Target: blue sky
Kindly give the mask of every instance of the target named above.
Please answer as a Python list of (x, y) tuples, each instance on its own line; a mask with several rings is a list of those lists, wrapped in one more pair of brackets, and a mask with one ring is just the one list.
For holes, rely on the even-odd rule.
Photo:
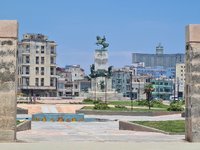
[(185, 26), (188, 24), (196, 24), (200, 23), (200, 0), (31, 0), (0, 0), (1, 9), (0, 10), (0, 19), (5, 20), (14, 19), (19, 21), (19, 38), (21, 39), (23, 33), (41, 33), (47, 35), (50, 40), (54, 40), (58, 43), (57, 51), (58, 55), (57, 60), (57, 64), (62, 67), (71, 64), (79, 64), (88, 72), (90, 66), (93, 62), (94, 50), (98, 47), (95, 45), (96, 39), (96, 34), (101, 36), (105, 35), (109, 44), (109, 64), (118, 67), (131, 64), (131, 52), (154, 53), (156, 45), (161, 42), (165, 49), (165, 53), (184, 53), (185, 37)]

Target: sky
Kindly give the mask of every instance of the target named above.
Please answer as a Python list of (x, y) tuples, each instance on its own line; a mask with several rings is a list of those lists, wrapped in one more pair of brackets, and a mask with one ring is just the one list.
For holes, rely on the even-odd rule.
[(185, 26), (189, 24), (200, 24), (200, 0), (28, 0), (0, 0), (1, 9), (0, 10), (0, 20), (18, 20), (19, 26), (19, 39), (21, 40), (24, 33), (39, 33), (47, 35), (49, 39), (57, 42), (57, 65), (61, 67), (68, 65), (79, 64), (88, 74), (89, 72), (90, 65), (94, 63), (94, 50), (98, 48), (95, 44), (97, 35), (101, 36), (105, 35), (109, 45), (108, 49), (109, 55), (109, 65), (117, 68), (122, 67), (125, 65), (131, 65), (131, 53), (135, 52), (144, 53), (155, 53), (155, 48), (160, 42), (164, 47), (164, 53), (184, 53), (185, 37)]

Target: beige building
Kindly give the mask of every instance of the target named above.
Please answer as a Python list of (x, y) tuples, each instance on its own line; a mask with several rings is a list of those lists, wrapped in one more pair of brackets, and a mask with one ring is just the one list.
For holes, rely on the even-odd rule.
[(24, 34), (22, 39), (18, 46), (18, 75), (19, 73), (18, 82), (18, 89), (22, 93), (28, 96), (34, 96), (48, 97), (52, 97), (56, 96), (56, 81), (57, 83), (56, 74), (56, 43), (53, 41), (49, 41), (47, 36), (40, 34)]
[(176, 90), (175, 94), (176, 92), (176, 96), (183, 97), (184, 88), (185, 80), (185, 64), (183, 63), (179, 63), (181, 64), (176, 64), (176, 76), (175, 80)]
[(81, 68), (80, 65), (68, 65), (64, 68), (59, 68), (58, 66), (57, 70), (58, 82), (57, 81), (58, 86), (58, 90), (57, 88), (58, 93), (58, 97), (63, 97), (70, 98), (80, 96), (80, 93), (84, 90), (86, 90), (88, 86), (88, 82), (85, 81), (84, 76), (85, 76), (84, 69)]

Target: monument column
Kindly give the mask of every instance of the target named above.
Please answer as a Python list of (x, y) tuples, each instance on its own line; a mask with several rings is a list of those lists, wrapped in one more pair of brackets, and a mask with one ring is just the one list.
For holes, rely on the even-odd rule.
[(186, 72), (185, 77), (186, 75), (185, 88), (186, 109), (186, 130), (185, 134), (186, 140), (190, 141), (191, 142), (200, 142), (200, 25), (194, 24), (192, 25), (188, 25), (186, 28)]
[(0, 141), (15, 141), (16, 139), (16, 97), (17, 75), (16, 68), (17, 52), (18, 30), (18, 25), (17, 21), (11, 21), (3, 20), (1, 21), (0, 22)]

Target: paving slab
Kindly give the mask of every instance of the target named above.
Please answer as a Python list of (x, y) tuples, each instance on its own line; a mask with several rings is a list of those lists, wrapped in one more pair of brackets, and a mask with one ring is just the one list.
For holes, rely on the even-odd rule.
[(145, 132), (141, 132), (121, 130), (118, 129), (119, 127), (118, 121), (109, 121), (107, 122), (61, 122), (63, 123), (57, 122), (32, 122), (32, 130), (25, 131), (19, 132), (17, 134), (17, 139), (21, 141), (34, 143), (43, 142), (60, 142), (79, 141), (83, 141), (104, 142), (145, 142), (143, 141), (150, 142), (183, 142), (184, 140), (184, 135), (166, 135), (161, 133)]

